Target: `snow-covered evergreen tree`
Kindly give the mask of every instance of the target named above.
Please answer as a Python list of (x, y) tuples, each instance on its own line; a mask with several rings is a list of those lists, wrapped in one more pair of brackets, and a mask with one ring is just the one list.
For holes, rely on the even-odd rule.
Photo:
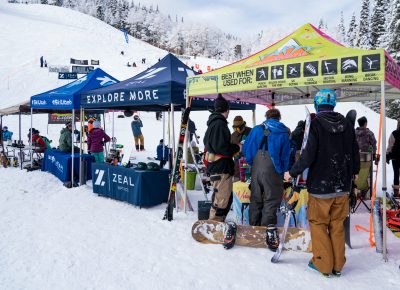
[(373, 10), (371, 18), (370, 38), (370, 42), (371, 48), (380, 48), (384, 37), (385, 29), (385, 14), (384, 10), (385, 6), (384, 0), (375, 0), (375, 4)]
[(344, 20), (343, 11), (341, 11), (340, 16), (340, 21), (337, 27), (337, 39), (340, 43), (347, 44), (347, 41), (346, 32)]
[(357, 43), (357, 35), (358, 27), (356, 21), (356, 16), (354, 12), (353, 14), (350, 21), (349, 26), (347, 33), (347, 43), (350, 47), (354, 47)]
[(389, 32), (388, 30), (389, 35), (388, 40), (388, 48), (387, 46), (388, 51), (391, 55), (393, 57), (398, 61), (400, 61), (400, 0), (395, 0), (393, 1), (392, 10), (392, 17), (391, 22), (389, 26)]
[(363, 48), (370, 48), (371, 44), (370, 43), (370, 4), (369, 0), (363, 0), (360, 14), (359, 31), (358, 35), (357, 46)]

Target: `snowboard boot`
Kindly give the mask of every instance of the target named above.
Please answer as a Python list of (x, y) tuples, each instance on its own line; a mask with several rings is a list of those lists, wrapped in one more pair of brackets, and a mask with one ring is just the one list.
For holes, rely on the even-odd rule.
[(138, 153), (139, 149), (139, 145), (135, 145), (136, 150)]
[(332, 270), (332, 275), (336, 277), (341, 277), (341, 271), (338, 271)]
[(320, 272), (316, 266), (315, 266), (311, 260), (310, 262), (309, 260), (308, 267), (318, 272), (323, 276), (327, 278), (331, 278), (332, 276), (332, 274), (328, 273), (324, 273)]
[(278, 232), (276, 226), (272, 225), (268, 225), (267, 227), (266, 234), (266, 242), (267, 246), (271, 251), (276, 252), (279, 246), (279, 237)]
[(140, 145), (140, 151), (145, 151), (144, 146), (145, 145)]
[(235, 245), (236, 237), (237, 226), (236, 225), (234, 222), (228, 221), (230, 222), (226, 222), (226, 229), (224, 234), (224, 238), (223, 247), (228, 250), (229, 249), (230, 249)]

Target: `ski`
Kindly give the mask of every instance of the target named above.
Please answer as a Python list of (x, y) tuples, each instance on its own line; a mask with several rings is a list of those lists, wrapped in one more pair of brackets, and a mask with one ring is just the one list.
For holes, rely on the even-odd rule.
[[(344, 222), (345, 240), (346, 246), (347, 244), (350, 249), (352, 248), (351, 243), (351, 235), (350, 230), (351, 226), (350, 219), (351, 210), (349, 206), (349, 212)], [(346, 119), (351, 123), (354, 128), (355, 125), (357, 113), (356, 110), (350, 110), (346, 115)], [(350, 186), (350, 191), (352, 190), (353, 186), (353, 179)]]
[[(295, 206), (289, 204), (290, 200), (286, 204), (284, 208), (283, 208), (285, 216), (285, 220), (283, 229), (280, 240), (279, 246), (273, 257), (272, 256), (271, 261), (272, 263), (276, 263), (278, 262), (282, 252), (284, 248), (284, 245), (289, 224), (291, 216), (295, 207)], [(311, 120), (311, 115), (307, 107), (305, 107), (306, 111), (306, 121), (303, 140), (302, 145), (300, 152), (300, 155), (306, 146), (308, 138), (310, 128)], [(299, 175), (297, 179), (293, 182), (291, 190), (292, 190), (290, 197), (292, 197), (292, 196), (294, 192), (294, 187), (298, 185), (298, 183), (300, 175)]]
[(167, 203), (167, 207), (164, 215), (163, 220), (171, 221), (173, 218), (173, 212), (175, 205), (175, 197), (176, 193), (177, 185), (180, 179), (179, 168), (182, 160), (183, 154), (183, 148), (186, 131), (187, 126), (190, 112), (191, 108), (188, 106), (182, 114), (178, 144), (177, 149), (175, 155), (175, 162), (172, 173), (171, 177), (171, 181), (168, 199)]

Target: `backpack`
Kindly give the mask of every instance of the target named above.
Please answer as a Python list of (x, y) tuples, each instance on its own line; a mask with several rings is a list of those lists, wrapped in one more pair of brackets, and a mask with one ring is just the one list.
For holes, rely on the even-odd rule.
[(51, 142), (52, 144), (52, 140), (50, 140), (46, 137), (44, 136), (40, 136), (40, 137), (44, 142), (46, 144), (46, 148), (48, 149), (52, 149)]

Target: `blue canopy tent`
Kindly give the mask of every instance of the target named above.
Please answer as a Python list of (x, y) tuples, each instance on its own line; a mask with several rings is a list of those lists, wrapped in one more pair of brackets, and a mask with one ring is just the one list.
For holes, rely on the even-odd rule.
[[(108, 108), (130, 109), (144, 111), (168, 111), (172, 104), (175, 109), (186, 108), (186, 78), (197, 73), (187, 66), (176, 57), (169, 53), (157, 63), (148, 69), (131, 78), (113, 85), (93, 90), (89, 90), (81, 92), (81, 104), (83, 108), (93, 109)], [(192, 101), (192, 110), (204, 110), (213, 108), (213, 100), (199, 98)], [(254, 110), (256, 105), (238, 101), (231, 101), (231, 110)]]
[[(99, 68), (97, 68), (88, 74), (66, 85), (60, 87), (31, 97), (30, 101), (31, 109), (31, 133), (32, 135), (33, 117), (33, 110), (58, 111), (72, 111), (72, 120), (75, 120), (75, 110), (80, 109), (81, 106), (80, 101), (80, 95), (81, 91), (95, 89), (95, 88), (104, 87), (113, 84), (118, 83), (119, 81)], [(73, 185), (74, 155), (74, 146), (72, 146), (71, 181)], [(72, 130), (75, 131), (75, 122), (72, 122)], [(31, 151), (31, 167), (32, 165), (32, 149)], [(81, 147), (81, 154), (82, 152), (82, 145)]]

